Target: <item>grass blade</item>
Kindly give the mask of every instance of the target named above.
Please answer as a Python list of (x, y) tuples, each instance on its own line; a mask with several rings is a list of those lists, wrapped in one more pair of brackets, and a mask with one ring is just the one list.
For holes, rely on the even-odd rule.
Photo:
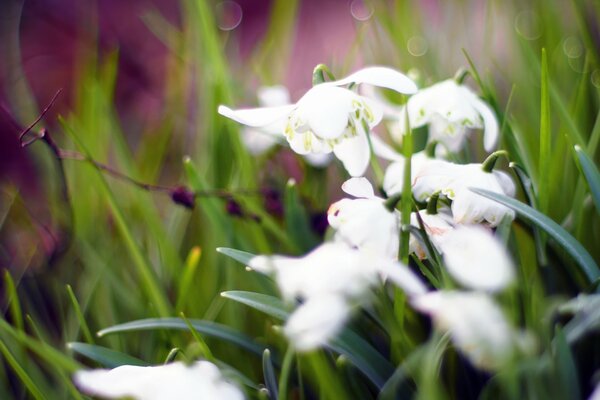
[(239, 250), (223, 247), (218, 247), (216, 251), (229, 257), (247, 266), (249, 262), (255, 256), (254, 254)]
[(265, 349), (263, 353), (262, 362), (264, 381), (265, 379), (265, 385), (269, 392), (269, 398), (273, 400), (277, 400), (279, 396), (278, 395), (278, 387), (277, 380), (271, 358), (271, 353), (269, 349)]
[(17, 375), (27, 389), (35, 399), (44, 399), (47, 398), (43, 395), (41, 390), (36, 386), (34, 382), (8, 349), (4, 342), (0, 339), (0, 352), (13, 370)]
[[(255, 343), (251, 338), (228, 327), (215, 322), (190, 319), (188, 321), (195, 331), (208, 336), (216, 337), (237, 345), (248, 350), (254, 354), (261, 355), (263, 351), (263, 347)], [(177, 318), (152, 318), (133, 321), (100, 330), (97, 334), (100, 338), (110, 334), (130, 332), (167, 329), (182, 330), (186, 331), (190, 329), (183, 319)]]
[(279, 299), (275, 297), (259, 293), (243, 291), (228, 291), (220, 293), (222, 297), (233, 300), (265, 313), (277, 319), (285, 321), (288, 317), (289, 313), (285, 308), (284, 303)]
[(600, 214), (600, 173), (598, 169), (591, 158), (584, 152), (580, 146), (576, 145), (574, 146), (577, 156), (579, 165), (583, 174), (584, 175), (589, 186), (596, 209)]
[(146, 366), (149, 364), (139, 359), (123, 353), (100, 346), (77, 342), (70, 342), (66, 346), (75, 352), (88, 358), (96, 362), (106, 368), (115, 368), (123, 365)]

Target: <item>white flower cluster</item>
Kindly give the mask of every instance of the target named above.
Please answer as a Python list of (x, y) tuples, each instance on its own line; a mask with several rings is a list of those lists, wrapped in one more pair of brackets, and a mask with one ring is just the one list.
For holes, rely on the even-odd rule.
[[(306, 351), (324, 345), (341, 330), (350, 316), (353, 307), (366, 301), (369, 288), (385, 280), (402, 288), (415, 309), (431, 316), (437, 329), (449, 332), (456, 347), (475, 365), (485, 369), (495, 369), (513, 355), (520, 338), (493, 299), (493, 295), (507, 288), (515, 278), (514, 266), (507, 251), (493, 231), (502, 221), (514, 218), (514, 211), (474, 193), (469, 188), (479, 188), (510, 196), (515, 195), (515, 185), (507, 173), (491, 170), (489, 163), (460, 165), (440, 158), (458, 152), (464, 145), (471, 129), (483, 129), (485, 150), (493, 151), (498, 141), (498, 125), (492, 109), (467, 87), (451, 79), (418, 91), (414, 83), (399, 72), (383, 67), (368, 67), (340, 80), (315, 85), (297, 103), (252, 109), (233, 110), (224, 106), (218, 107), (221, 114), (241, 123), (286, 139), (294, 151), (300, 154), (320, 154), (333, 152), (352, 177), (342, 185), (342, 190), (350, 196), (333, 203), (328, 210), (328, 222), (334, 232), (332, 241), (323, 244), (304, 257), (257, 256), (248, 263), (251, 269), (274, 276), (283, 297), (290, 302), (298, 302), (298, 306), (287, 321), (284, 332), (298, 351)], [(418, 229), (422, 226), (429, 241), (441, 256), (446, 270), (460, 290), (429, 290), (420, 277), (398, 261), (401, 216), (394, 201), (402, 193), (405, 159), (375, 135), (372, 130), (382, 119), (391, 117), (400, 129), (391, 135), (400, 142), (405, 125), (413, 128), (428, 125), (430, 145), (427, 150), (414, 154), (411, 160), (411, 182), (413, 198), (419, 203), (427, 202), (429, 207), (411, 214), (411, 224)], [(352, 89), (364, 83), (412, 95), (403, 106), (395, 107), (375, 96), (362, 96)], [(376, 156), (391, 161), (381, 183), (387, 198), (378, 197), (364, 174), (371, 158)], [(423, 260), (430, 255), (422, 239), (411, 235), (410, 251)], [(437, 143), (443, 146), (442, 151), (434, 151)]]

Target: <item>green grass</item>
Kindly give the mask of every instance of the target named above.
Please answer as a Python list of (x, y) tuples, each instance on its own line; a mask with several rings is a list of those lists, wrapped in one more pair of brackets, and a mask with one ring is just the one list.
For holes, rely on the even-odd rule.
[[(360, 35), (346, 60), (324, 59), (338, 78), (349, 72), (359, 57), (366, 64), (388, 65), (403, 71), (418, 70), (420, 87), (452, 77), (460, 66), (471, 70), (467, 81), (495, 110), (501, 125), (501, 148), (508, 151), (515, 181), (519, 178), (525, 186), (514, 205), (520, 216), (504, 233), (518, 271), (518, 285), (499, 299), (512, 321), (536, 337), (535, 349), (494, 376), (483, 376), (468, 368), (444, 335), (428, 335), (428, 324), (398, 292), (395, 296), (385, 288), (376, 293), (374, 305), (356, 315), (342, 335), (329, 348), (309, 354), (294, 354), (280, 330), (288, 313), (272, 280), (243, 268), (249, 254), (304, 254), (321, 240), (311, 228), (311, 213), (325, 211), (346, 176), (337, 165), (326, 172), (312, 168), (285, 148), (260, 157), (250, 156), (239, 139), (240, 126), (216, 114), (218, 104), (238, 105), (253, 102), (255, 85), (280, 83), (295, 60), (292, 44), (302, 1), (274, 1), (266, 33), (247, 60), (236, 58), (234, 33), (219, 32), (214, 15), (214, 1), (181, 1), (181, 27), (172, 25), (153, 8), (141, 15), (150, 35), (158, 37), (167, 47), (163, 108), (154, 125), (127, 132), (115, 103), (119, 49), (100, 56), (97, 51), (81, 52), (75, 62), (72, 109), (59, 119), (42, 121), (62, 148), (76, 150), (137, 180), (165, 185), (185, 184), (195, 191), (229, 190), (245, 212), (260, 219), (228, 215), (223, 198), (199, 196), (192, 211), (173, 203), (166, 193), (150, 192), (112, 177), (85, 161), (63, 161), (70, 204), (62, 197), (61, 172), (41, 141), (27, 148), (38, 169), (51, 227), (68, 240), (69, 248), (50, 264), (34, 243), (17, 265), (5, 265), (0, 326), (0, 398), (82, 398), (70, 381), (71, 374), (82, 367), (116, 366), (125, 363), (162, 364), (175, 347), (174, 357), (189, 361), (200, 355), (225, 363), (249, 385), (243, 386), (248, 398), (262, 398), (256, 385), (279, 388), (279, 398), (378, 398), (455, 398), (481, 392), (484, 398), (555, 398), (590, 394), (592, 374), (600, 367), (597, 335), (571, 344), (559, 328), (566, 322), (556, 316), (557, 304), (580, 293), (597, 291), (600, 233), (598, 146), (600, 139), (600, 89), (591, 77), (600, 75), (600, 57), (590, 16), (600, 14), (600, 5), (591, 1), (474, 2), (444, 2), (435, 17), (420, 1), (373, 1), (374, 14), (369, 23), (356, 22)], [(3, 238), (15, 231), (38, 232), (40, 223), (29, 205), (36, 203), (8, 184), (0, 187), (0, 232)], [(260, 196), (242, 194), (268, 187), (280, 191), (284, 215), (269, 214)], [(26, 82), (10, 98), (25, 126), (36, 114), (20, 106), (33, 97)], [(473, 134), (474, 144), (459, 156), (463, 162), (483, 162), (480, 136)], [(290, 185), (281, 153), (297, 164), (306, 178)], [(514, 26), (524, 16), (534, 16), (537, 35), (530, 38)], [(414, 36), (428, 39), (427, 53), (417, 56), (407, 44)], [(418, 150), (419, 132), (413, 132), (403, 144), (406, 155)], [(440, 286), (446, 285), (438, 264), (430, 272)], [(569, 43), (578, 43), (582, 53), (576, 57), (564, 50)], [(489, 27), (476, 39), (470, 31), (481, 25)], [(399, 254), (408, 261), (406, 233)], [(406, 213), (414, 204), (403, 201), (399, 207)]]

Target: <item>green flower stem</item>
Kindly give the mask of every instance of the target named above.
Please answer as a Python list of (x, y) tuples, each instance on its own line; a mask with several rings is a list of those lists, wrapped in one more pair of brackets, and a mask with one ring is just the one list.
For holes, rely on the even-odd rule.
[(491, 173), (496, 163), (496, 162), (500, 156), (504, 156), (508, 158), (508, 152), (504, 150), (499, 150), (489, 155), (486, 159), (482, 164), (482, 170), (488, 173)]
[(455, 80), (457, 84), (462, 85), (467, 77), (467, 76), (471, 75), (470, 74), (469, 70), (464, 68), (460, 68), (456, 73), (454, 77), (454, 81)]
[(335, 77), (329, 68), (324, 64), (319, 64), (314, 68), (313, 73), (313, 79), (312, 77), (313, 86), (320, 84), (325, 82), (325, 74), (327, 74), (328, 78), (331, 80), (335, 80)]
[(438, 214), (437, 213), (437, 205), (440, 195), (440, 191), (436, 191), (430, 198), (429, 202), (427, 204), (427, 214), (432, 215)]
[(427, 157), (431, 158), (435, 158), (435, 153), (437, 146), (439, 143), (439, 141), (432, 141), (427, 144), (425, 148), (425, 153)]

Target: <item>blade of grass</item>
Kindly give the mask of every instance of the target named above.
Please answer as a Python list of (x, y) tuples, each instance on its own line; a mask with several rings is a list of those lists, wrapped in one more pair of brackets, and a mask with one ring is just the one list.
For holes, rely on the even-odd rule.
[(594, 203), (599, 214), (600, 212), (600, 173), (597, 167), (591, 158), (582, 150), (580, 146), (576, 145), (574, 147), (577, 156), (578, 164), (586, 180), (591, 192)]
[(105, 347), (77, 342), (71, 342), (67, 344), (67, 348), (96, 362), (106, 368), (115, 368), (123, 365), (146, 366), (149, 364), (137, 358)]
[(0, 351), (5, 359), (27, 389), (35, 399), (46, 399), (41, 390), (37, 386), (27, 373), (10, 352), (4, 342), (5, 341), (0, 340)]
[(13, 323), (17, 330), (22, 331), (24, 326), (23, 319), (22, 311), (15, 284), (9, 271), (5, 270), (4, 276), (5, 288), (6, 304), (9, 304), (10, 313)]
[(78, 301), (70, 285), (66, 284), (66, 289), (74, 310), (84, 337), (87, 343), (94, 344), (94, 340), (90, 330), (85, 319)]

